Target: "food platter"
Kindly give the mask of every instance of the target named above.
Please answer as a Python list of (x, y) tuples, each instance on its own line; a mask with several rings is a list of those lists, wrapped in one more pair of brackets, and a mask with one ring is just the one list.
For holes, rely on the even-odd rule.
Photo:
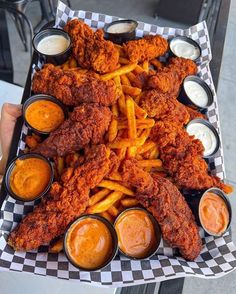
[[(53, 254), (47, 252), (47, 248), (41, 249), (43, 252), (16, 252), (9, 247), (6, 243), (7, 235), (23, 216), (32, 210), (33, 203), (22, 204), (8, 196), (4, 202), (2, 208), (2, 220), (1, 229), (3, 233), (0, 240), (1, 255), (0, 266), (6, 269), (21, 271), (67, 279), (74, 279), (102, 285), (119, 286), (130, 284), (138, 284), (146, 282), (160, 281), (173, 278), (192, 276), (207, 278), (219, 277), (233, 270), (236, 265), (235, 260), (235, 248), (232, 242), (230, 233), (228, 232), (222, 237), (217, 238), (205, 235), (202, 229), (200, 233), (203, 240), (203, 248), (199, 257), (193, 262), (188, 262), (181, 257), (175, 255), (175, 251), (166, 244), (162, 242), (156, 254), (150, 258), (141, 261), (137, 260), (132, 260), (121, 255), (117, 255), (110, 265), (100, 271), (90, 272), (80, 271), (70, 264), (63, 253)], [(205, 22), (203, 22), (185, 31), (176, 29), (162, 28), (152, 25), (140, 23), (137, 30), (137, 36), (140, 37), (144, 34), (159, 34), (167, 38), (173, 37), (176, 35), (185, 35), (190, 37), (200, 44), (202, 51), (202, 57), (198, 65), (198, 74), (211, 88), (214, 94), (214, 102), (208, 110), (207, 114), (210, 121), (220, 133), (219, 123), (219, 119), (216, 96), (209, 68), (209, 63), (211, 59), (211, 53), (208, 34)], [(81, 11), (77, 12), (72, 11), (62, 3), (59, 3), (56, 22), (56, 26), (63, 27), (67, 20), (74, 17), (78, 17), (83, 20), (89, 25), (96, 28), (117, 19), (117, 18), (94, 13)], [(225, 178), (222, 149), (221, 148), (209, 162), (210, 170), (222, 179)], [(25, 148), (25, 137), (28, 133), (28, 128), (24, 125), (22, 129), (21, 135), (18, 147), (17, 154), (21, 153)], [(36, 67), (42, 68), (42, 61), (36, 59), (32, 65), (32, 73), (34, 73)], [(26, 96), (30, 96), (30, 91), (27, 91)]]

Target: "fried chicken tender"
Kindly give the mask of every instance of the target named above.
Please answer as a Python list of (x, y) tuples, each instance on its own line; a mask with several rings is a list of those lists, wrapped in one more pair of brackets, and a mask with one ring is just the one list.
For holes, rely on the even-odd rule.
[(190, 116), (185, 106), (182, 104), (176, 99), (168, 96), (168, 95), (160, 93), (158, 90), (152, 90), (144, 91), (140, 99), (140, 106), (147, 112), (149, 117), (153, 117), (157, 120), (166, 120), (181, 124), (183, 125), (188, 123)]
[(59, 184), (58, 182), (54, 182), (48, 195), (44, 197), (39, 205), (35, 207), (33, 212), (28, 214), (22, 221), (10, 234), (8, 240), (8, 244), (16, 250), (25, 251), (37, 249), (40, 245), (47, 245), (51, 240), (64, 233), (68, 225), (83, 213), (86, 209), (89, 199), (89, 190), (95, 187), (109, 171), (111, 163), (109, 157), (111, 152), (103, 145), (94, 146), (87, 154), (85, 163), (81, 166), (77, 167), (73, 172), (70, 180), (65, 183)]
[(136, 199), (149, 211), (150, 211), (157, 220), (161, 228), (163, 239), (167, 241), (172, 247), (177, 247), (184, 258), (188, 260), (193, 260), (197, 258), (200, 253), (202, 246), (202, 244), (198, 228), (191, 210), (186, 202), (184, 198), (175, 186), (171, 182), (164, 178), (154, 174), (151, 175), (136, 166), (135, 160), (126, 160), (123, 165), (122, 174), (124, 181), (136, 189)]
[(165, 67), (157, 73), (157, 74), (150, 77), (147, 84), (147, 88), (154, 89), (158, 90), (160, 93), (164, 93), (169, 95), (169, 96), (177, 98), (182, 83), (185, 78), (190, 75), (195, 75), (197, 72), (197, 66), (192, 60), (178, 57), (175, 57), (170, 59), (168, 66)]
[(161, 159), (164, 167), (173, 179), (178, 188), (192, 190), (204, 190), (214, 186), (224, 190), (227, 193), (232, 192), (232, 188), (221, 182), (219, 178), (215, 176), (211, 176), (208, 171), (208, 166), (206, 162), (203, 158), (203, 154), (204, 148), (202, 144), (198, 139), (194, 139), (194, 136), (190, 136), (187, 132), (181, 125), (168, 121), (158, 121), (153, 128), (150, 135), (151, 139), (158, 144)]
[(98, 103), (105, 106), (109, 106), (115, 103), (117, 99), (115, 82), (113, 80), (105, 81), (100, 80), (98, 75), (92, 72), (88, 72), (84, 73), (79, 72), (70, 70), (63, 70), (58, 68), (51, 64), (46, 64), (42, 69), (34, 74), (33, 79), (32, 85), (32, 89), (34, 93), (46, 94), (51, 95), (55, 97), (66, 105), (71, 106), (77, 106), (82, 103)]
[(194, 111), (190, 112), (187, 108), (176, 99), (179, 94), (180, 88), (184, 78), (189, 75), (195, 74), (197, 70), (196, 64), (191, 60), (176, 57), (170, 59), (169, 65), (161, 69), (157, 74), (150, 77), (147, 82), (147, 87), (151, 90), (144, 91), (140, 99), (140, 106), (148, 112), (148, 116), (156, 118), (158, 120), (166, 120), (170, 121), (177, 122), (183, 125), (187, 123), (190, 119), (191, 115), (194, 116)]
[(91, 69), (99, 73), (106, 73), (111, 72), (118, 68), (119, 56), (119, 52), (112, 42), (104, 39), (104, 32), (100, 29), (95, 32), (86, 24), (82, 22), (77, 19), (75, 19), (68, 22), (64, 28), (64, 29), (70, 36), (72, 40), (73, 48), (73, 54), (75, 58), (80, 66), (87, 69)]
[(151, 35), (138, 40), (134, 40), (130, 41), (123, 45), (123, 48), (126, 55), (129, 60), (133, 63), (143, 62), (146, 60), (150, 60), (156, 57), (158, 57), (166, 53), (168, 49), (168, 43), (166, 39), (160, 36), (156, 35), (155, 36)]
[(60, 127), (56, 130), (50, 133), (49, 137), (35, 148), (33, 152), (39, 153), (47, 157), (63, 156), (83, 148), (89, 143), (96, 144), (101, 143), (104, 135), (108, 128), (111, 120), (112, 114), (108, 107), (102, 106), (94, 103), (92, 104), (83, 104), (80, 106), (76, 107), (67, 120), (62, 123)]

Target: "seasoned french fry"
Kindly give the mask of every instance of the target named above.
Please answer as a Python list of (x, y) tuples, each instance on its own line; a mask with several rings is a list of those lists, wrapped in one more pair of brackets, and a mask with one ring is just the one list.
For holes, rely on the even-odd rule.
[(107, 180), (103, 180), (96, 186), (100, 187), (105, 188), (116, 191), (119, 191), (127, 195), (133, 196), (134, 194), (134, 192), (126, 187), (116, 182)]
[(151, 149), (155, 147), (157, 145), (152, 141), (147, 141), (149, 142), (145, 142), (143, 146), (141, 146), (137, 149), (137, 153), (141, 154), (146, 152)]
[(105, 218), (110, 222), (113, 223), (114, 221), (112, 216), (106, 211), (99, 213), (99, 215)]
[(121, 80), (121, 84), (124, 85), (131, 86), (131, 84), (129, 80), (126, 75), (122, 75), (120, 76)]
[(149, 167), (153, 167), (158, 168), (162, 167), (162, 161), (159, 159), (154, 159), (150, 160), (144, 160), (138, 161), (138, 164), (139, 166), (144, 168)]
[(126, 115), (126, 100), (124, 95), (123, 92), (118, 100), (118, 103), (120, 111), (122, 114)]
[(112, 120), (109, 126), (108, 133), (108, 141), (110, 142), (114, 141), (117, 136), (118, 130), (117, 126), (118, 124), (117, 119), (112, 119)]
[(29, 148), (34, 148), (39, 144), (37, 140), (32, 136), (26, 136), (26, 137), (25, 141)]
[[(153, 119), (136, 119), (136, 127), (137, 129), (141, 129), (142, 131), (142, 129), (151, 128), (154, 126), (155, 122), (155, 120)], [(118, 121), (118, 130), (125, 129), (129, 128), (128, 127), (128, 122), (126, 121)]]
[(122, 85), (122, 89), (125, 95), (126, 94), (132, 96), (137, 96), (141, 93), (141, 89), (136, 87), (134, 87), (127, 85)]
[(120, 181), (122, 181), (122, 179), (121, 175), (117, 172), (114, 172), (110, 174), (107, 178), (111, 180)]
[(125, 207), (131, 207), (135, 206), (139, 204), (138, 200), (137, 200), (133, 198), (123, 198), (125, 199), (121, 199), (121, 204)]
[[(124, 53), (123, 47), (117, 44), (114, 44), (117, 49), (119, 52), (120, 57), (124, 57), (125, 54)], [(130, 63), (130, 62), (129, 61), (129, 63)]]
[(149, 69), (149, 62), (148, 61), (144, 61), (142, 65), (142, 66), (144, 70), (144, 71), (148, 73)]
[(108, 210), (107, 209), (108, 213), (114, 217), (115, 217), (119, 214), (119, 210), (114, 206), (111, 206)]
[(123, 194), (123, 193), (119, 191), (115, 191), (110, 194), (103, 200), (100, 202), (99, 202), (92, 206), (87, 209), (87, 213), (100, 213), (105, 211), (111, 207), (115, 202), (122, 198)]
[(121, 148), (116, 151), (118, 152), (116, 152), (119, 159), (121, 161), (125, 158), (126, 154), (126, 149), (128, 148)]
[(144, 72), (145, 72), (143, 68), (139, 65), (136, 65), (135, 69), (134, 67), (134, 71), (136, 74), (140, 74)]
[(59, 176), (60, 175), (61, 175), (63, 171), (64, 167), (64, 158), (59, 156), (56, 158), (56, 160), (55, 164), (56, 162), (56, 168)]
[(74, 168), (73, 167), (69, 167), (65, 169), (64, 169), (61, 176), (61, 181), (64, 183), (68, 182), (72, 176), (74, 171)]
[(109, 73), (102, 75), (101, 74), (101, 79), (105, 81), (108, 80), (109, 80), (117, 76), (119, 76), (125, 74), (134, 70), (134, 68), (138, 65), (135, 63), (131, 63), (133, 64), (130, 64), (122, 66), (116, 70), (110, 73)]
[(70, 154), (66, 156), (65, 160), (67, 165), (71, 167), (74, 167), (77, 162), (78, 162), (80, 157), (78, 153), (72, 153), (74, 154)]
[(61, 66), (64, 71), (65, 70), (69, 69), (69, 61), (68, 60), (63, 64)]
[(127, 73), (126, 75), (131, 83), (131, 84), (134, 83), (135, 83), (136, 79), (136, 75), (132, 72)]
[(151, 59), (153, 60), (150, 60), (150, 64), (152, 64), (155, 68), (160, 69), (164, 68), (163, 67), (163, 65), (159, 60), (155, 59)]
[(147, 116), (147, 112), (137, 105), (137, 104), (132, 97), (128, 96), (127, 94), (126, 99), (129, 97), (131, 98), (129, 99), (132, 99), (134, 103), (135, 111), (136, 116), (141, 119), (145, 119)]
[(145, 119), (147, 116), (147, 112), (140, 107), (139, 107), (137, 103), (134, 104), (135, 108), (135, 113), (138, 118)]
[(127, 115), (128, 127), (128, 135), (130, 139), (135, 139), (137, 137), (136, 128), (136, 121), (135, 114), (134, 101), (128, 96), (126, 100)]
[(112, 149), (119, 149), (123, 148), (136, 146), (137, 147), (142, 146), (147, 138), (144, 136), (139, 137), (141, 138), (132, 139), (134, 140), (127, 138), (121, 139), (108, 144), (108, 148), (109, 147)]
[(73, 57), (71, 57), (69, 61), (69, 68), (76, 68), (77, 66), (77, 62), (75, 58)]
[(122, 57), (119, 57), (119, 63), (122, 64), (130, 64), (130, 61), (126, 58)]
[(112, 112), (115, 117), (118, 117), (119, 113), (118, 107), (117, 103), (116, 103), (112, 105)]
[(159, 154), (159, 151), (156, 145), (151, 151), (150, 154), (149, 159), (156, 159), (157, 158)]
[(100, 191), (93, 195), (89, 198), (89, 206), (92, 206), (103, 199), (105, 197), (111, 192), (109, 189), (105, 188), (101, 190)]
[(137, 151), (137, 147), (130, 147), (128, 148), (127, 149), (127, 156), (128, 158), (135, 157)]
[(54, 242), (53, 243), (49, 248), (49, 252), (52, 253), (58, 253), (62, 251), (63, 249), (63, 237), (61, 237), (61, 238)]
[(126, 108), (125, 97), (123, 93), (122, 87), (121, 85), (120, 76), (115, 76), (117, 77), (113, 77), (115, 78), (113, 79), (117, 87), (119, 94), (118, 103), (121, 114), (122, 112), (125, 116), (126, 112)]

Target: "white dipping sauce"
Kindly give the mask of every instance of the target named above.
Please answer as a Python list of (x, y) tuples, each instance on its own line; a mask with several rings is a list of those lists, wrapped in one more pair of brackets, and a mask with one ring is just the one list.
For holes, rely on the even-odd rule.
[(187, 132), (191, 135), (192, 135), (197, 139), (199, 139), (202, 143), (204, 147), (204, 156), (208, 156), (212, 154), (215, 150), (217, 146), (217, 141), (216, 137), (211, 129), (205, 125), (201, 123), (194, 123), (187, 126)]
[(130, 32), (134, 30), (135, 29), (135, 25), (134, 23), (130, 23), (120, 22), (122, 23), (117, 23), (112, 25), (108, 27), (107, 32), (110, 33), (116, 34)]
[(170, 48), (175, 55), (179, 57), (187, 58), (193, 60), (194, 60), (200, 56), (200, 51), (198, 47), (196, 47), (190, 43), (189, 42), (177, 39), (170, 43)]
[(52, 35), (44, 38), (40, 41), (37, 47), (37, 50), (42, 53), (48, 55), (55, 55), (64, 52), (69, 46), (69, 40), (64, 37), (65, 36), (59, 35)]
[(190, 81), (190, 80), (184, 82), (184, 89), (187, 95), (191, 100), (194, 104), (200, 107), (206, 107), (208, 103), (208, 96), (206, 91), (201, 85), (194, 81)]

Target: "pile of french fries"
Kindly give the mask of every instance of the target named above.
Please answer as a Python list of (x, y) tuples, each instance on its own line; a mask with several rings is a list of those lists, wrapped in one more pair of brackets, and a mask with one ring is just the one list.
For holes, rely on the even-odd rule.
[[(157, 144), (149, 138), (151, 130), (155, 123), (154, 119), (148, 118), (146, 111), (139, 106), (140, 95), (142, 94), (142, 89), (136, 86), (135, 81), (140, 74), (147, 73), (155, 73), (155, 69), (159, 69), (162, 65), (158, 60), (154, 60), (140, 64), (134, 64), (124, 57), (121, 46), (116, 45), (120, 53), (120, 67), (113, 72), (107, 74), (101, 75), (101, 80), (108, 80), (113, 79), (117, 87), (117, 93), (118, 97), (117, 101), (111, 108), (113, 115), (106, 138), (106, 145), (118, 156), (120, 165), (124, 159), (131, 158), (135, 158), (139, 166), (148, 172), (153, 171), (163, 173), (162, 162), (158, 157), (159, 153)], [(133, 207), (138, 205), (134, 192), (123, 183), (121, 175), (119, 173), (119, 166), (107, 177), (91, 191), (89, 203), (86, 213), (94, 214), (98, 214), (113, 222), (119, 213), (129, 207)], [(70, 155), (55, 158), (55, 170), (56, 180), (60, 180), (60, 177), (67, 166), (74, 167), (78, 163), (79, 157), (78, 152)], [(76, 60), (72, 56), (67, 62), (59, 67), (67, 70), (87, 71), (78, 67)], [(34, 148), (39, 142), (39, 138), (34, 135), (27, 137), (26, 142), (29, 148)], [(50, 252), (60, 252), (63, 248), (62, 239), (58, 239), (50, 248)]]

